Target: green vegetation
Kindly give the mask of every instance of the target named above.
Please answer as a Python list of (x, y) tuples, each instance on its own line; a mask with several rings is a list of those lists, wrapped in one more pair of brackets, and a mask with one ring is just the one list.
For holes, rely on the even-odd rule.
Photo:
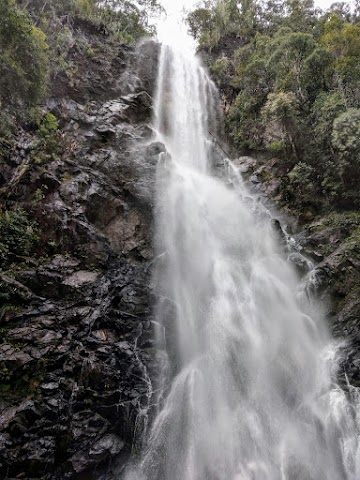
[(17, 257), (29, 256), (32, 252), (37, 240), (37, 227), (35, 223), (29, 219), (24, 211), (19, 209), (14, 211), (6, 211), (0, 214), (0, 270), (9, 265), (9, 263)]
[(15, 4), (15, 0), (0, 0), (0, 135), (9, 128), (14, 119), (26, 119), (45, 94), (48, 75), (48, 47), (44, 32), (32, 24), (29, 13)]
[[(14, 378), (11, 375), (11, 371), (4, 365), (1, 366), (0, 373), (0, 393), (2, 397), (7, 399), (12, 402), (16, 402), (17, 399), (32, 398), (38, 394), (40, 385), (43, 382), (46, 375), (46, 368), (47, 364), (45, 359), (41, 359), (34, 363), (30, 367), (30, 371), (24, 372)], [(21, 351), (21, 348), (24, 348), (25, 344), (20, 344), (10, 341), (10, 343), (15, 350)]]
[[(342, 239), (342, 244), (343, 246), (341, 255), (346, 258), (350, 257), (360, 260), (360, 212), (356, 212), (352, 212), (332, 213), (328, 215), (323, 219), (322, 223), (330, 232), (335, 233), (337, 237)], [(332, 245), (333, 249), (336, 248), (336, 245)]]
[(38, 226), (34, 221), (30, 220), (26, 212), (21, 209), (0, 211), (0, 276), (0, 321), (5, 312), (15, 312), (20, 311), (24, 301), (23, 292), (13, 280), (11, 271), (19, 262), (26, 261), (34, 252), (39, 239), (38, 232)]
[(65, 72), (70, 78), (76, 68), (69, 54), (76, 43), (76, 48), (81, 49), (90, 57), (94, 56), (94, 51), (85, 38), (74, 40), (74, 21), (77, 19), (88, 22), (89, 28), (98, 31), (123, 43), (133, 43), (153, 31), (149, 23), (149, 16), (161, 9), (156, 0), (142, 0), (134, 2), (126, 0), (107, 0), (103, 1), (91, 0), (30, 0), (26, 1), (0, 0), (0, 139), (7, 136), (15, 129), (19, 122), (37, 122), (39, 115), (39, 107), (47, 92), (50, 78), (61, 72)]
[(71, 36), (72, 24), (72, 18), (78, 17), (92, 21), (102, 31), (108, 35), (114, 35), (120, 41), (126, 43), (132, 43), (138, 40), (145, 35), (152, 33), (152, 28), (149, 23), (150, 16), (154, 15), (162, 9), (156, 0), (139, 0), (135, 1), (127, 0), (48, 0), (45, 2), (42, 0), (28, 0), (27, 5), (33, 17), (52, 38), (56, 42), (56, 37), (58, 37), (60, 42), (64, 40), (64, 36)]
[(344, 231), (348, 237), (355, 229), (360, 228), (360, 212), (345, 212), (343, 213), (332, 213), (325, 217), (323, 221), (324, 225)]
[(224, 88), (227, 100), (231, 105), (226, 119), (228, 136), (238, 150), (244, 153), (260, 153), (265, 156), (276, 156), (281, 160), (276, 175), (282, 178), (282, 192), (285, 200), (294, 203), (295, 208), (309, 207), (316, 211), (322, 208), (358, 208), (360, 203), (360, 16), (356, 10), (352, 13), (345, 3), (335, 3), (326, 13), (314, 8), (313, 0), (269, 0), (260, 4), (254, 0), (214, 0), (193, 12), (188, 17), (189, 29), (207, 55), (210, 69), (220, 88)]
[(36, 137), (36, 146), (33, 151), (33, 158), (36, 164), (42, 164), (48, 161), (57, 159), (60, 148), (60, 139), (61, 135), (58, 122), (54, 114), (48, 113), (43, 118), (40, 123)]

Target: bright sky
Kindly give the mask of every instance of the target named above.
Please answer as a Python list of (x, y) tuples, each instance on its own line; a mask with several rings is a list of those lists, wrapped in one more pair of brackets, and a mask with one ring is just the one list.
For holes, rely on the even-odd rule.
[[(316, 6), (321, 8), (325, 10), (326, 9), (332, 5), (330, 4), (336, 3), (337, 0), (315, 0), (315, 4)], [(346, 3), (350, 3), (349, 1), (343, 0)]]
[(166, 43), (171, 43), (175, 46), (181, 46), (183, 50), (186, 47), (191, 49), (195, 49), (195, 43), (187, 33), (183, 25), (180, 25), (184, 9), (189, 10), (193, 9), (198, 2), (198, 0), (160, 0), (167, 13), (167, 18), (155, 23), (157, 23), (157, 32), (160, 41), (166, 41)]

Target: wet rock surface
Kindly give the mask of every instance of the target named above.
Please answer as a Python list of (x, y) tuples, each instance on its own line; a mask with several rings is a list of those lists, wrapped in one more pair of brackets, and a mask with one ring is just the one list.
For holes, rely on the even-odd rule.
[(302, 212), (297, 216), (295, 211), (286, 208), (280, 198), (277, 179), (273, 177), (273, 167), (276, 160), (265, 162), (261, 159), (247, 156), (241, 156), (234, 162), (251, 190), (256, 193), (265, 205), (271, 199), (271, 204), (279, 207), (279, 216), (284, 216), (285, 220), (290, 222), (289, 226), (299, 251), (290, 255), (289, 259), (294, 265), (300, 276), (304, 276), (309, 270), (309, 262), (314, 264), (314, 269), (311, 275), (309, 287), (318, 298), (322, 299), (329, 321), (330, 330), (335, 339), (342, 344), (341, 352), (339, 378), (340, 382), (344, 388), (348, 388), (348, 381), (355, 386), (360, 386), (360, 258), (359, 241), (356, 236), (359, 220), (358, 216), (351, 213), (344, 212), (319, 214), (315, 216), (312, 212)]
[[(37, 165), (32, 161), (33, 139), (30, 132), (23, 132), (3, 162), (1, 200), (2, 206), (8, 209), (20, 207), (26, 210), (38, 224), (40, 233), (37, 254), (20, 260), (8, 270), (0, 270), (2, 285), (12, 289), (11, 305), (1, 310), (0, 384), (0, 477), (10, 479), (107, 479), (118, 478), (145, 428), (147, 411), (152, 388), (150, 380), (158, 365), (153, 345), (152, 318), (153, 297), (150, 279), (153, 260), (152, 237), (152, 206), (157, 159), (164, 146), (152, 143), (151, 112), (158, 46), (151, 42), (135, 49), (109, 42), (105, 55), (81, 62), (78, 75), (71, 86), (62, 78), (56, 78), (46, 110), (57, 116), (61, 130), (61, 153), (44, 165)], [(97, 41), (99, 32), (80, 31)], [(24, 172), (20, 169), (25, 164), (30, 165)]]

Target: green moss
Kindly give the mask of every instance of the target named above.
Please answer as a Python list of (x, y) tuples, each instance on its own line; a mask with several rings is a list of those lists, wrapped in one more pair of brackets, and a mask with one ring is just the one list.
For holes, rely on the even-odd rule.
[[(19, 305), (15, 305), (9, 304), (11, 305), (7, 305), (1, 308), (0, 319), (1, 321), (1, 315), (6, 313), (7, 312), (15, 314), (17, 314), (21, 313), (24, 309), (24, 307)], [(5, 329), (1, 328), (0, 328), (0, 333)], [(7, 330), (6, 328), (5, 330)]]
[(286, 151), (286, 146), (284, 141), (282, 140), (278, 140), (280, 141), (274, 141), (268, 145), (268, 148), (270, 152), (275, 153), (282, 153)]
[(41, 188), (37, 188), (34, 194), (33, 203), (37, 203), (41, 201), (41, 200), (45, 198), (45, 196)]

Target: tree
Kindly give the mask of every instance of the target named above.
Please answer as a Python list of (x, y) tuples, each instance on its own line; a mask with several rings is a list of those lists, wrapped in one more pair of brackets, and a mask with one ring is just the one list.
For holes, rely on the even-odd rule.
[(313, 101), (318, 93), (322, 91), (326, 91), (330, 89), (332, 85), (333, 79), (334, 68), (332, 55), (328, 51), (323, 48), (315, 48), (311, 53), (304, 61), (301, 73), (301, 83), (306, 89), (311, 100)]
[(324, 33), (320, 39), (321, 44), (332, 54), (334, 59), (335, 75), (337, 86), (344, 96), (348, 101), (349, 106), (353, 106), (360, 107), (360, 48), (360, 26), (344, 23), (343, 18), (333, 14), (324, 27)]
[(314, 192), (316, 189), (314, 182), (314, 177), (315, 173), (314, 168), (310, 165), (304, 162), (300, 161), (294, 167), (288, 174), (288, 179), (289, 177), (291, 187), (295, 192), (295, 197), (300, 207), (305, 203), (312, 203), (314, 196)]
[(333, 146), (338, 152), (344, 158), (358, 162), (360, 158), (360, 109), (351, 108), (342, 113), (335, 119), (333, 124), (332, 141)]
[(292, 28), (294, 31), (309, 32), (310, 33), (316, 22), (316, 13), (313, 0), (285, 0), (286, 21), (285, 24)]
[(49, 62), (48, 55), (48, 46), (46, 42), (46, 37), (43, 31), (32, 25), (29, 14), (21, 8), (17, 7), (14, 0), (0, 0), (0, 100), (2, 115), (14, 116), (20, 118), (27, 114), (30, 108), (36, 106), (41, 100), (46, 92)]
[(190, 13), (187, 17), (187, 21), (189, 28), (189, 32), (195, 40), (200, 40), (201, 36), (207, 31), (210, 31), (212, 27), (212, 13), (210, 9), (203, 8), (199, 8)]
[(338, 183), (338, 189), (339, 192), (342, 185), (341, 195), (343, 198), (358, 206), (360, 201), (359, 189), (360, 173), (360, 109), (351, 108), (342, 113), (334, 120), (332, 136), (331, 137), (332, 144), (336, 154), (336, 161), (333, 162), (333, 169), (340, 180)]
[(272, 69), (276, 79), (275, 84), (276, 89), (280, 91), (282, 90), (294, 92), (302, 102), (307, 101), (303, 83), (303, 77), (304, 63), (311, 53), (312, 54), (316, 46), (314, 39), (310, 34), (299, 32), (294, 32), (288, 33), (286, 30), (282, 31), (280, 30), (274, 38), (271, 47), (273, 52), (270, 58), (269, 63)]
[(331, 146), (331, 138), (334, 120), (346, 109), (344, 99), (339, 92), (333, 92), (329, 93), (321, 92), (317, 97), (312, 107), (311, 116), (313, 127), (314, 136), (323, 156), (327, 153), (325, 153)]
[(126, 0), (94, 0), (97, 8), (97, 12), (106, 12), (106, 18), (116, 23), (118, 31), (130, 34), (136, 39), (140, 38), (153, 29), (149, 25), (149, 17), (160, 13), (163, 9), (157, 0), (138, 0), (134, 1)]
[(163, 10), (157, 0), (52, 0), (26, 0), (26, 4), (36, 21), (40, 22), (46, 19), (46, 23), (50, 23), (50, 31), (60, 18), (66, 18), (70, 19), (75, 16), (85, 17), (93, 21), (105, 24), (109, 32), (116, 33), (119, 39), (128, 43), (136, 41), (145, 35), (153, 32), (153, 28), (149, 22), (150, 17), (159, 13)]
[(278, 92), (280, 93), (271, 93), (262, 111), (262, 115), (265, 121), (269, 123), (268, 127), (272, 130), (272, 141), (284, 141), (288, 146), (296, 159), (299, 157), (298, 139), (298, 129), (299, 107), (298, 101), (295, 95), (292, 93)]
[(266, 0), (262, 2), (261, 15), (261, 24), (262, 30), (268, 34), (274, 33), (279, 27), (283, 23), (285, 12), (285, 5), (283, 0)]
[(187, 19), (190, 33), (194, 36), (194, 38), (199, 40), (200, 46), (212, 48), (219, 44), (221, 38), (228, 36), (233, 36), (241, 38), (249, 39), (254, 32), (254, 28), (256, 23), (256, 19), (259, 9), (256, 0), (218, 0), (210, 7), (200, 8), (189, 14)]

